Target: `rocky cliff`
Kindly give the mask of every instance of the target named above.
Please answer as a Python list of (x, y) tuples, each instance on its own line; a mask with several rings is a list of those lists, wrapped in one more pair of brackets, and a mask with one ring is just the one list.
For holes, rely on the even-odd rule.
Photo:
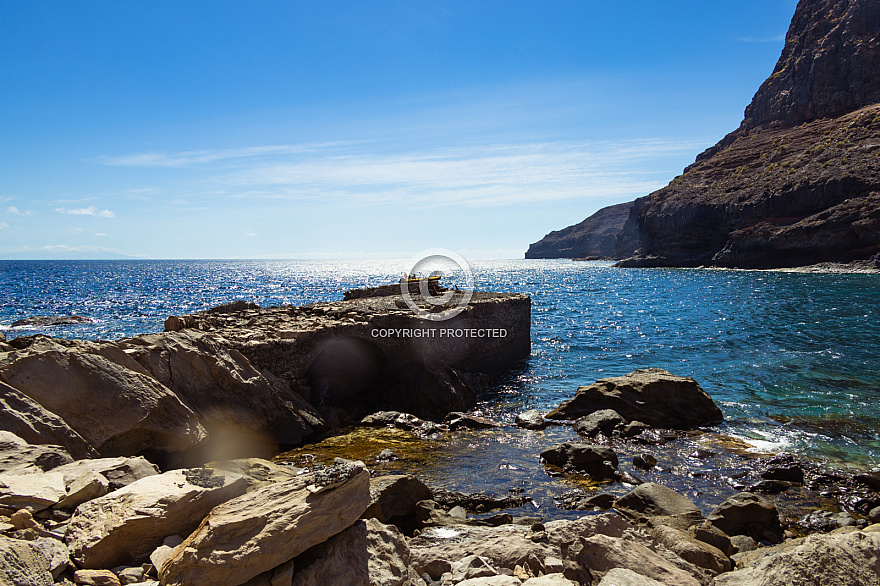
[(785, 47), (776, 68), (754, 96), (740, 127), (704, 153), (668, 186), (650, 195), (635, 221), (641, 242), (639, 255), (621, 264), (625, 266), (691, 266), (708, 265), (749, 268), (796, 266), (828, 261), (845, 262), (869, 258), (880, 250), (880, 74), (880, 4), (872, 0), (800, 0), (787, 35)]
[(525, 255), (525, 259), (568, 258), (618, 258), (634, 253), (636, 246), (624, 247), (622, 254), (618, 252), (618, 236), (629, 218), (634, 201), (610, 206), (601, 209), (580, 223), (558, 231), (551, 232), (538, 242), (531, 244)]
[[(783, 52), (771, 76), (761, 86), (747, 108), (740, 127), (697, 157), (696, 161), (666, 187), (629, 205), (630, 216), (618, 230), (616, 252), (618, 259), (637, 252), (621, 266), (717, 266), (751, 268), (767, 268), (870, 259), (880, 251), (880, 51), (880, 4), (874, 0), (800, 0), (790, 27)], [(528, 249), (546, 256), (573, 257), (576, 243), (592, 241), (598, 233), (591, 220), (552, 234)]]

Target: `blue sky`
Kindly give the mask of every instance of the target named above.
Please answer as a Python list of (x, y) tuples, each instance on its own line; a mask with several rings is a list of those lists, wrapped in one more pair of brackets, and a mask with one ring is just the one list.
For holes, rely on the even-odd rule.
[(242, 258), (407, 257), (424, 248), (443, 247), (473, 258), (517, 257), (547, 232), (576, 223), (603, 206), (633, 199), (665, 185), (700, 153), (739, 125), (746, 104), (778, 60), (795, 0), (638, 1), (480, 1), (170, 2), (0, 1), (0, 258)]

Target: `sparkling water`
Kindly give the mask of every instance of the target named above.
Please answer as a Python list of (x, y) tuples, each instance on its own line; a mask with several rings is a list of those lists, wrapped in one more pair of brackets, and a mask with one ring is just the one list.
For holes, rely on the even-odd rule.
[[(542, 260), (472, 261), (478, 289), (526, 293), (532, 296), (532, 356), (486, 393), (478, 408), (485, 414), (506, 421), (525, 408), (549, 409), (574, 394), (578, 386), (646, 367), (659, 367), (696, 379), (720, 405), (727, 420), (717, 431), (743, 438), (762, 450), (795, 452), (811, 457), (863, 465), (880, 463), (880, 288), (880, 274), (826, 274), (684, 269), (617, 269), (607, 263)], [(239, 298), (265, 306), (341, 299), (345, 289), (393, 283), (412, 266), (405, 260), (236, 261), (0, 261), (0, 328), (10, 338), (38, 333), (67, 338), (112, 339), (159, 331), (166, 316), (193, 312)], [(13, 328), (9, 325), (22, 317), (81, 314), (93, 323), (41, 328)]]

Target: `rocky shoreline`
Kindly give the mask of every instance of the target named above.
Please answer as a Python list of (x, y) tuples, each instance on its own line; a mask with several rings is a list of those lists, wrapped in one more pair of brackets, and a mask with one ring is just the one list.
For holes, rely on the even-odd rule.
[[(729, 476), (731, 495), (715, 506), (701, 508), (690, 495), (666, 486), (676, 474), (697, 475), (700, 464), (685, 465), (683, 470), (664, 469), (667, 450), (720, 420), (721, 412), (695, 380), (652, 368), (588, 384), (546, 416), (533, 410), (520, 414), (512, 427), (476, 415), (454, 411), (437, 423), (395, 410), (366, 415), (358, 424), (270, 461), (257, 458), (215, 460), (200, 466), (162, 470), (141, 456), (74, 458), (61, 446), (32, 444), (9, 432), (0, 432), (0, 570), (4, 583), (293, 585), (313, 584), (616, 585), (636, 584), (739, 585), (764, 584), (880, 584), (880, 470), (845, 473), (783, 455), (749, 458), (746, 473)], [(570, 513), (558, 519), (548, 507), (538, 506), (527, 488), (500, 494), (453, 492), (421, 479), (409, 451), (422, 448), (422, 459), (437, 454), (440, 440), (484, 434), (546, 438), (535, 463), (546, 477), (580, 482), (583, 488), (556, 494), (557, 507)], [(822, 507), (795, 520), (783, 513), (785, 493), (810, 489), (823, 499)], [(693, 463), (712, 456), (706, 449), (687, 457)], [(574, 434), (576, 439), (555, 443), (556, 431)]]

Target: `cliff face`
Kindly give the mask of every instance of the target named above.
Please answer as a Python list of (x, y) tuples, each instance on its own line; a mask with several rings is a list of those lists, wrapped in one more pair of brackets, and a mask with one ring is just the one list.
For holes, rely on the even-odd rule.
[(620, 238), (625, 225), (629, 219), (635, 202), (628, 202), (603, 208), (578, 224), (550, 233), (538, 242), (531, 244), (525, 255), (525, 259), (570, 258), (622, 258), (633, 254), (636, 249), (638, 235), (636, 230), (631, 230), (627, 238)]
[(709, 149), (668, 186), (648, 196), (641, 211), (625, 228), (638, 231), (642, 246), (638, 256), (621, 263), (625, 266), (687, 266), (710, 265), (755, 268), (804, 265), (825, 261), (848, 261), (867, 258), (880, 250), (880, 14), (880, 4), (874, 0), (800, 0), (787, 37), (785, 48), (773, 74), (761, 87), (746, 110), (742, 126)]

